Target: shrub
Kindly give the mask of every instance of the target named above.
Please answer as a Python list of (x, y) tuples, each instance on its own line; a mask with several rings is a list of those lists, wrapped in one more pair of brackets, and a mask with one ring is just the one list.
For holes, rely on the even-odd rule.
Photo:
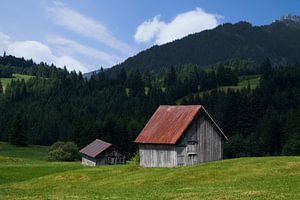
[(138, 165), (140, 164), (140, 156), (138, 152), (137, 152), (133, 155), (132, 160), (133, 162)]
[(49, 150), (49, 152), (50, 152), (63, 147), (65, 144), (64, 142), (60, 141), (53, 143)]
[(48, 152), (47, 159), (47, 160), (52, 161), (74, 161), (78, 156), (78, 148), (76, 144), (72, 142), (68, 142), (64, 143), (65, 142), (58, 141), (52, 145)]

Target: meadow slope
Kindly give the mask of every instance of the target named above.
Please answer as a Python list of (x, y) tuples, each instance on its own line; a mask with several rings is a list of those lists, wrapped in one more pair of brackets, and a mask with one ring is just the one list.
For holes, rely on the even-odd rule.
[(112, 166), (86, 167), (81, 166), (79, 162), (48, 162), (44, 160), (47, 148), (41, 147), (17, 148), (0, 142), (0, 199), (215, 199), (300, 199), (300, 157), (271, 157), (230, 159), (188, 167), (165, 169), (167, 168), (141, 168), (133, 164)]
[[(257, 74), (258, 75), (251, 75), (239, 76), (239, 80), (238, 85), (234, 86), (235, 85), (229, 86), (219, 86), (216, 88), (210, 90), (202, 91), (193, 94), (193, 96), (194, 98), (198, 96), (198, 97), (203, 98), (204, 93), (208, 94), (215, 90), (226, 92), (228, 92), (229, 89), (233, 91), (240, 91), (247, 88), (249, 84), (251, 90), (253, 90), (257, 88), (259, 86), (260, 82), (261, 75)], [(181, 104), (184, 99), (188, 100), (187, 99), (187, 96), (181, 98), (176, 101), (176, 104)]]
[(24, 81), (28, 81), (29, 79), (34, 77), (35, 76), (20, 74), (13, 74), (13, 78), (0, 78), (0, 80), (4, 90), (5, 90), (5, 89), (9, 83), (13, 80), (15, 80), (15, 81), (24, 79)]

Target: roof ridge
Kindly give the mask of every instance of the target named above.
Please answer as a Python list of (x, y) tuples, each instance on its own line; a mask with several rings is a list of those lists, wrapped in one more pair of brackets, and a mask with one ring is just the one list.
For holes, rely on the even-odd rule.
[(96, 138), (95, 140), (106, 143), (112, 145), (112, 143), (107, 142), (103, 140)]

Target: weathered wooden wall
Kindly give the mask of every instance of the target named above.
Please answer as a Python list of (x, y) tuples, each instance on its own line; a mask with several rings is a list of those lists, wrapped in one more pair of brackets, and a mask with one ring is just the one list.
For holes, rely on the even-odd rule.
[[(105, 159), (106, 160), (106, 164), (124, 164), (126, 162), (125, 157), (125, 155), (124, 155), (114, 147), (110, 147), (109, 149), (105, 151), (104, 156), (102, 153), (101, 156), (102, 154), (101, 160)], [(103, 161), (100, 161), (101, 165)]]
[(140, 165), (144, 167), (173, 167), (177, 165), (177, 162), (175, 149), (175, 145), (152, 145), (148, 144), (146, 145), (141, 144), (139, 147), (140, 161)]
[(126, 162), (125, 157), (125, 156), (116, 149), (113, 147), (111, 147), (101, 154), (99, 155), (95, 158), (90, 157), (86, 155), (83, 155), (82, 158), (82, 163), (83, 165), (94, 166), (98, 165), (115, 164), (123, 164)]
[[(177, 164), (182, 165), (191, 165), (197, 163), (212, 161), (222, 159), (223, 151), (223, 140), (217, 129), (213, 124), (206, 114), (202, 114), (199, 118), (194, 121), (187, 131), (178, 144), (176, 148), (177, 152), (182, 151), (181, 156), (183, 156), (184, 161)], [(182, 150), (183, 146), (185, 148)], [(180, 156), (179, 154), (176, 156)]]
[(86, 155), (83, 155), (82, 158), (82, 162), (81, 160), (82, 165), (92, 166), (96, 166), (97, 160), (94, 158), (90, 157)]
[(140, 158), (140, 165), (144, 167), (168, 167), (183, 166), (192, 165), (197, 163), (213, 161), (222, 159), (223, 151), (223, 139), (216, 128), (213, 123), (205, 113), (203, 113), (196, 119), (194, 121), (180, 140), (176, 145), (162, 145), (144, 144), (140, 144), (139, 148)]

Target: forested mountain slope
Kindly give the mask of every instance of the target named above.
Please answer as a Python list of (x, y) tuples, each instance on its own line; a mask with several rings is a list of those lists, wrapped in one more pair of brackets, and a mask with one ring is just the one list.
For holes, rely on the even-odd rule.
[(251, 60), (257, 63), (261, 63), (268, 56), (273, 64), (279, 65), (282, 64), (300, 62), (300, 23), (297, 17), (293, 18), (283, 18), (272, 23), (273, 24), (262, 26), (254, 26), (246, 22), (241, 22), (234, 24), (227, 23), (219, 26), (214, 29), (196, 33), (175, 41), (159, 46), (154, 46), (137, 54), (137, 55), (129, 58), (122, 63), (111, 68), (110, 72), (119, 71), (122, 67), (128, 71), (138, 69), (142, 72), (146, 70), (152, 70), (156, 72), (160, 71), (164, 68), (186, 64), (195, 64), (199, 66), (204, 66), (232, 59), (238, 59)]
[[(246, 71), (228, 67), (226, 63), (217, 65), (208, 71), (194, 65), (182, 65), (157, 74), (135, 71), (128, 73), (123, 69), (114, 77), (110, 77), (103, 71), (94, 75), (88, 80), (84, 79), (82, 75), (48, 66), (43, 66), (50, 71), (51, 76), (40, 76), (47, 72), (41, 69), (40, 73), (34, 73), (34, 77), (26, 81), (13, 81), (7, 85), (5, 91), (0, 91), (0, 141), (13, 141), (14, 133), (22, 133), (23, 142), (30, 144), (50, 145), (58, 140), (74, 141), (80, 148), (97, 138), (110, 142), (116, 145), (129, 155), (137, 151), (134, 140), (147, 121), (158, 106), (162, 104), (175, 104), (184, 97), (180, 104), (202, 104), (213, 117), (229, 138), (224, 150), (225, 157), (272, 155), (298, 155), (300, 147), (300, 136), (299, 131), (300, 109), (300, 69), (299, 65), (275, 67), (267, 60), (256, 68)], [(251, 89), (251, 84), (243, 83), (244, 87), (240, 89), (214, 90), (216, 88), (223, 88), (227, 86), (240, 86), (240, 77), (248, 74), (258, 74), (254, 77), (260, 77), (258, 86)], [(4, 69), (22, 70), (22, 67), (0, 66)], [(28, 70), (33, 73), (38, 66), (34, 65)], [(194, 95), (199, 93), (203, 95)]]
[[(74, 141), (80, 148), (97, 138), (110, 142), (118, 146), (129, 155), (137, 151), (134, 140), (147, 121), (158, 106), (162, 104), (200, 104), (205, 107), (229, 138), (229, 142), (224, 147), (224, 157), (275, 155), (300, 155), (300, 66), (296, 62), (300, 57), (300, 36), (299, 21), (288, 19), (284, 19), (267, 26), (254, 27), (248, 23), (226, 24), (209, 31), (205, 31), (159, 47), (154, 47), (107, 71), (101, 70), (97, 74), (93, 74), (89, 80), (85, 79), (81, 73), (72, 72), (42, 63), (36, 64), (30, 60), (4, 55), (0, 58), (0, 80), (12, 78), (14, 73), (32, 75), (28, 81), (14, 80), (7, 84), (4, 92), (0, 83), (0, 140), (10, 142), (14, 132), (20, 132), (28, 144), (50, 145), (58, 140)], [(243, 76), (258, 77), (254, 88), (246, 82), (240, 84)], [(112, 71), (115, 76), (109, 76)], [(137, 62), (138, 58), (143, 58)]]

